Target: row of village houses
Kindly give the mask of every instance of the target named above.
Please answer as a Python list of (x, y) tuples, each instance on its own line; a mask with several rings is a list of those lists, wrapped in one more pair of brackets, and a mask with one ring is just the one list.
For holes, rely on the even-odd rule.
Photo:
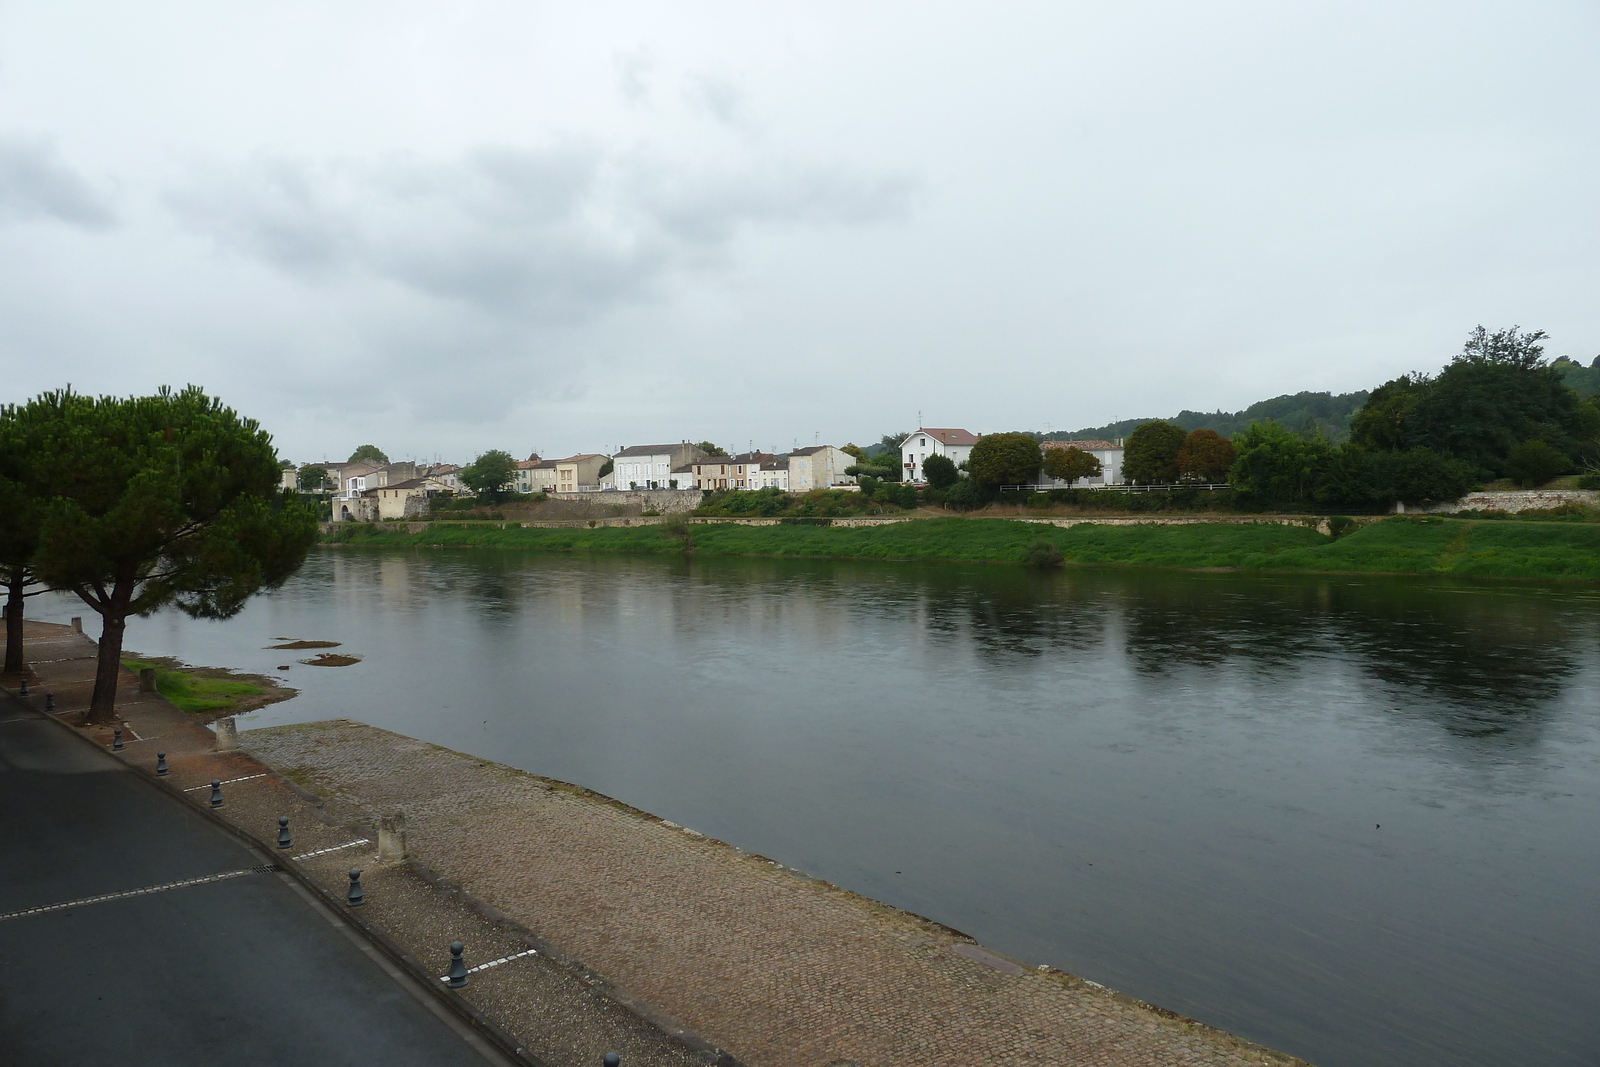
[[(535, 454), (515, 465), (512, 488), (515, 492), (563, 494), (634, 490), (749, 490), (770, 488), (797, 494), (819, 489), (858, 489), (857, 478), (845, 472), (860, 461), (833, 444), (799, 448), (787, 454), (752, 452), (714, 457), (692, 443), (630, 446), (612, 455), (584, 454), (548, 461)], [(327, 470), (335, 487), (333, 510), (335, 521), (408, 518), (426, 513), (428, 497), (467, 492), (459, 479), (460, 466), (449, 464), (422, 465), (410, 462), (383, 464), (359, 462), (309, 464)], [(926, 459), (933, 455), (946, 456), (959, 466), (965, 463), (980, 436), (957, 428), (921, 428), (901, 442), (902, 480), (922, 484)], [(1122, 453), (1121, 443), (1102, 441), (1045, 441), (1043, 447), (1077, 447), (1097, 456), (1103, 473), (1080, 483), (1088, 486), (1120, 484)], [(285, 467), (284, 487), (294, 488), (297, 468)]]

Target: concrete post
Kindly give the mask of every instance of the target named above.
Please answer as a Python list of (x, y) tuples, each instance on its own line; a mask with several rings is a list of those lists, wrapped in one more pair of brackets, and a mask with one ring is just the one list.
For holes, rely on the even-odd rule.
[(73, 631), (81, 634), (83, 631), (83, 621), (82, 617), (71, 617), (71, 626)]
[(378, 830), (378, 858), (380, 863), (388, 864), (404, 862), (407, 856), (405, 822), (403, 812), (380, 818)]
[(148, 667), (139, 669), (139, 692), (144, 693), (153, 693), (157, 691), (156, 682), (156, 668)]
[(234, 751), (238, 749), (239, 745), (235, 719), (231, 715), (217, 719), (215, 723), (216, 743), (216, 750), (220, 752)]

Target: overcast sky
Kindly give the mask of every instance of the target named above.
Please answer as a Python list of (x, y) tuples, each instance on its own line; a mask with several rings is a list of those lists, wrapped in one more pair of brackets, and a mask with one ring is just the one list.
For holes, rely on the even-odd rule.
[(1443, 365), (1475, 324), (1548, 329), (1551, 353), (1592, 360), (1600, 344), (1600, 4), (1359, 2), (833, 3), (330, 0), (0, 0), (0, 377), (7, 402), (60, 386), (123, 394), (194, 381), (265, 424), (288, 459), (340, 458), (369, 440), (393, 455), (466, 460), (488, 447), (551, 456), (689, 437), (741, 448), (868, 440), (916, 425), (1061, 430), (1186, 407), (1234, 409), (1281, 392), (1364, 389), (1407, 370)]

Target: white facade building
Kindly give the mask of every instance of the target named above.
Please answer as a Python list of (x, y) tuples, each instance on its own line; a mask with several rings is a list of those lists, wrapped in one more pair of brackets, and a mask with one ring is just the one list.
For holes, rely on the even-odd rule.
[(761, 463), (759, 467), (752, 466), (749, 478), (749, 487), (754, 489), (773, 488), (788, 492), (790, 487), (791, 473), (790, 463), (786, 457), (777, 457)]
[(634, 446), (623, 449), (612, 457), (614, 468), (611, 475), (612, 483), (618, 489), (643, 489), (692, 488), (691, 482), (681, 482), (675, 486), (671, 483), (679, 479), (681, 470), (697, 460), (705, 457), (706, 453), (696, 445), (681, 443), (673, 444)]
[(920, 483), (925, 482), (923, 463), (929, 455), (943, 455), (959, 466), (968, 460), (973, 447), (980, 437), (964, 429), (954, 428), (921, 428), (905, 439), (901, 446), (901, 455), (903, 471), (902, 481)]

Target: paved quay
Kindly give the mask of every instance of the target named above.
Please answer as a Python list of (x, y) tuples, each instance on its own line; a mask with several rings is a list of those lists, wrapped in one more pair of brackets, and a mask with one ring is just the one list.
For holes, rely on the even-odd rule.
[(415, 852), (426, 864), (649, 1004), (756, 1067), (817, 1067), (841, 1061), (870, 1065), (1198, 1065), (1291, 1064), (1301, 1062), (1105, 990), (1059, 971), (1038, 972), (973, 945), (941, 926), (840, 889), (581, 789), (347, 720), (248, 731), (240, 736), (248, 750), (300, 784), (368, 818), (403, 811)]

